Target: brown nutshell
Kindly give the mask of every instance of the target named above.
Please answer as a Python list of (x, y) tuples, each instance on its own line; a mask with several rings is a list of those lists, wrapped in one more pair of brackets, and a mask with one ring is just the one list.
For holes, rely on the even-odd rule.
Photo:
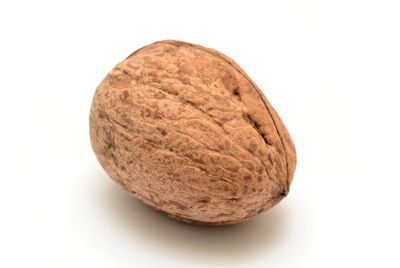
[(199, 224), (227, 224), (238, 223), (272, 207), (288, 194), (296, 164), (295, 147), (286, 128), (276, 112), (261, 91), (242, 69), (231, 59), (219, 52), (194, 44), (168, 40), (154, 43), (140, 49), (115, 66), (98, 87), (95, 93), (90, 114), (90, 136), (93, 149), (100, 163), (110, 177), (128, 191), (148, 205), (166, 213), (171, 217), (181, 221)]

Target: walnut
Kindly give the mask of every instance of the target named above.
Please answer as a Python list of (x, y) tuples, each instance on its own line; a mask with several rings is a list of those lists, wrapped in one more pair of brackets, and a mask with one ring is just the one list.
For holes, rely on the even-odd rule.
[(231, 59), (217, 51), (189, 43), (168, 40), (154, 43), (137, 50), (113, 69), (98, 86), (93, 101), (90, 114), (90, 136), (93, 149), (100, 163), (110, 177), (128, 191), (148, 205), (164, 212), (174, 219), (194, 224), (231, 224), (243, 221), (275, 205), (288, 194), (296, 164), (295, 147), (286, 128), (276, 112), (261, 91), (242, 69)]

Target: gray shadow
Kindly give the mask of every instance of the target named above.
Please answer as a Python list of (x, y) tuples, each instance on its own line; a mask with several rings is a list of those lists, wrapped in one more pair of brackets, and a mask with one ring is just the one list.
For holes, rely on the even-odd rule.
[[(235, 225), (221, 226), (199, 226), (182, 223), (171, 219), (164, 214), (144, 205), (104, 175), (96, 175), (97, 186), (94, 194), (100, 195), (100, 202), (96, 205), (99, 210), (106, 215), (105, 219), (109, 222), (116, 234), (136, 242), (139, 238), (153, 247), (160, 248), (164, 251), (171, 252), (203, 258), (239, 260), (250, 258), (256, 254), (268, 255), (275, 247), (285, 239), (285, 231), (288, 227), (288, 213), (284, 206), (279, 205), (272, 209), (255, 217), (249, 221)], [(99, 180), (108, 180), (105, 182), (99, 188)]]

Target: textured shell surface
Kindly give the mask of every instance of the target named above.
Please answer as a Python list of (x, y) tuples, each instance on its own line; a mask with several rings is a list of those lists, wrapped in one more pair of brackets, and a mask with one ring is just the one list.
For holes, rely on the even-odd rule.
[(109, 176), (126, 190), (148, 205), (166, 213), (171, 217), (181, 221), (199, 224), (229, 224), (241, 222), (275, 205), (288, 194), (296, 164), (295, 147), (287, 130), (279, 116), (261, 91), (242, 69), (231, 59), (217, 51), (197, 45), (179, 41), (167, 40), (154, 43), (137, 50), (126, 59), (114, 67), (97, 88), (93, 100), (90, 115), (90, 134), (92, 146), (98, 160)]

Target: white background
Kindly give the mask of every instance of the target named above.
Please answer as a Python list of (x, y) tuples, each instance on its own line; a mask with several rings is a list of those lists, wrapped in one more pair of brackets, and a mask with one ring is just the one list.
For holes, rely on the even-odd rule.
[[(400, 1), (354, 1), (283, 0), (277, 1), (64, 1), (1, 1), (0, 6), (0, 227), (0, 267), (399, 267), (400, 233), (399, 117), (400, 63)], [(107, 177), (96, 160), (89, 143), (88, 117), (92, 96), (97, 85), (112, 67), (135, 50), (149, 43), (165, 39), (175, 39), (197, 43), (220, 50), (237, 61), (261, 88), (282, 117), (292, 135), (298, 151), (298, 166), (289, 196), (276, 207), (246, 223), (235, 226), (211, 228), (180, 224), (146, 207), (124, 192)]]

